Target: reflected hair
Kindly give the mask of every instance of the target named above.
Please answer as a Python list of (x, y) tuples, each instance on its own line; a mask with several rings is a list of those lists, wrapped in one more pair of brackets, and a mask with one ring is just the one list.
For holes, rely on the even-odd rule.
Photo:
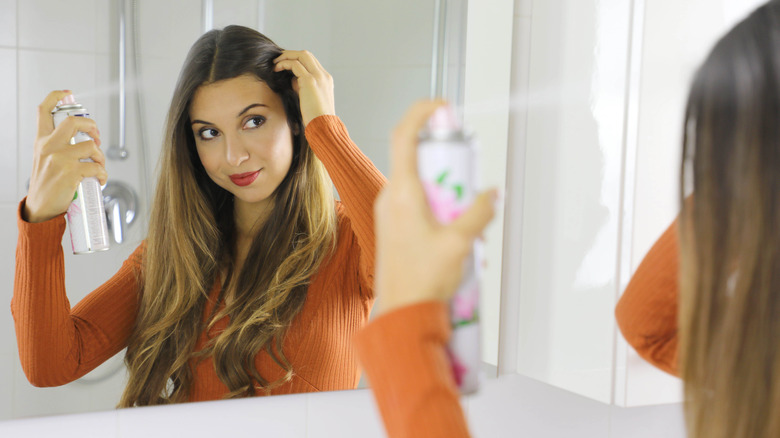
[[(283, 50), (262, 34), (246, 27), (229, 26), (203, 34), (190, 49), (177, 82), (168, 114), (155, 197), (151, 210), (149, 232), (145, 243), (140, 280), (141, 287), (138, 313), (125, 358), (130, 378), (118, 406), (123, 407), (165, 404), (187, 401), (192, 393), (194, 369), (202, 360), (211, 359), (217, 376), (228, 389), (227, 399), (266, 393), (291, 379), (294, 371), (282, 348), (285, 333), (293, 319), (303, 307), (311, 277), (335, 248), (336, 220), (332, 186), (323, 166), (310, 149), (305, 137), (298, 96), (292, 87), (292, 72), (274, 72), (274, 60)], [(256, 233), (242, 267), (236, 267), (236, 233), (232, 195), (211, 180), (199, 159), (189, 118), (189, 108), (198, 87), (251, 74), (266, 84), (281, 98), (291, 131), (293, 152), (290, 170), (272, 196), (272, 211)], [(209, 295), (219, 280), (221, 288), (214, 310), (225, 303), (224, 290), (232, 289), (231, 299), (223, 309), (204, 315)], [(228, 326), (195, 352), (199, 336), (224, 317), (229, 317)], [(255, 364), (257, 356), (266, 352), (280, 368), (261, 376)]]
[(780, 437), (780, 309), (780, 2), (772, 1), (759, 8), (719, 40), (696, 74), (691, 87), (686, 110), (681, 176), (682, 208), (680, 227), (681, 260), (680, 327), (680, 363), (685, 395), (685, 414), (688, 436), (696, 438)]

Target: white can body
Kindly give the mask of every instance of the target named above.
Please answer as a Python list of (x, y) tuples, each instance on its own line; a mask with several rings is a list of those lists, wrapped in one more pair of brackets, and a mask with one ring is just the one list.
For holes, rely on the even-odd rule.
[[(464, 137), (461, 131), (454, 131), (446, 134), (440, 133), (422, 138), (418, 147), (418, 170), (433, 214), (441, 223), (448, 223), (454, 220), (470, 206), (475, 198), (477, 185), (475, 144), (471, 139)], [(464, 263), (463, 274), (459, 287), (450, 303), (450, 314), (452, 326), (452, 336), (449, 343), (449, 353), (455, 379), (462, 394), (474, 393), (478, 388), (481, 365), (481, 351), (479, 315), (479, 266), (478, 261), (482, 260), (479, 243), (475, 245), (473, 250)]]
[[(101, 188), (98, 179), (94, 177), (87, 177), (82, 180), (67, 211), (66, 216), (70, 233), (73, 253), (78, 254), (90, 253), (109, 249), (109, 236)], [(52, 114), (55, 127), (69, 116), (89, 117), (87, 111), (80, 104), (58, 106)], [(71, 140), (71, 145), (92, 139), (87, 134), (78, 132)], [(82, 159), (81, 161), (91, 162), (91, 159)]]

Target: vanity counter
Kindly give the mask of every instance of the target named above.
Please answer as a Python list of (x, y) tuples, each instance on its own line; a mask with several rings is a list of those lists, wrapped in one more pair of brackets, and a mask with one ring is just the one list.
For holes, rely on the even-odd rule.
[[(304, 438), (360, 438), (385, 436), (369, 389), (223, 401), (192, 403), (170, 406), (128, 409), (82, 414), (15, 420), (0, 423), (0, 437), (27, 437), (50, 436), (82, 438), (173, 437), (253, 436), (266, 436)], [(627, 408), (611, 406), (562, 390), (520, 375), (511, 375), (485, 381), (481, 393), (462, 399), (472, 432), (476, 437), (623, 438), (684, 438), (684, 426), (680, 404)]]

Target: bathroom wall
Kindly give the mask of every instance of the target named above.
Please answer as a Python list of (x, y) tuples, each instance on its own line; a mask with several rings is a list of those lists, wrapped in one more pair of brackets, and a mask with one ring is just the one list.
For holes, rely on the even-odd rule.
[[(16, 211), (19, 200), (24, 196), (32, 165), (33, 146), (36, 130), (36, 107), (50, 90), (68, 88), (75, 91), (80, 101), (90, 110), (100, 126), (105, 150), (112, 142), (116, 144), (116, 127), (112, 121), (116, 116), (115, 99), (108, 91), (113, 81), (115, 60), (110, 53), (115, 40), (112, 35), (115, 24), (108, 21), (110, 3), (96, 0), (76, 0), (68, 3), (42, 0), (22, 1), (3, 0), (0, 6), (0, 91), (4, 104), (1, 114), (5, 123), (0, 138), (3, 142), (0, 200), (2, 222), (0, 241), (6, 242), (0, 250), (0, 276), (5, 284), (0, 289), (0, 301), (9, 304), (11, 299), (16, 234)], [(121, 358), (112, 359), (89, 375), (86, 379), (98, 379), (112, 375), (98, 386), (75, 383), (66, 387), (44, 390), (32, 387), (26, 380), (20, 367), (10, 312), (7, 308), (0, 314), (2, 359), (0, 368), (0, 419), (65, 412), (77, 412), (109, 408), (115, 405), (122, 383), (123, 373), (112, 373), (121, 363)], [(103, 254), (75, 257), (66, 251), (66, 268), (71, 274), (66, 280), (70, 300), (74, 303), (107, 278), (134, 248), (139, 238), (138, 230), (132, 230), (129, 242)], [(106, 166), (111, 178), (138, 186), (137, 155), (131, 153), (131, 159), (124, 163), (110, 162)], [(69, 246), (69, 238), (66, 231), (63, 242)]]

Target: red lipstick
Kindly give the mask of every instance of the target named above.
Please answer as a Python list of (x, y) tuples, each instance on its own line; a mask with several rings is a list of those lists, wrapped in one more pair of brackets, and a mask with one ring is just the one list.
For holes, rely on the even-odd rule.
[(230, 175), (230, 178), (233, 183), (241, 187), (249, 185), (259, 176), (260, 170), (256, 171)]

